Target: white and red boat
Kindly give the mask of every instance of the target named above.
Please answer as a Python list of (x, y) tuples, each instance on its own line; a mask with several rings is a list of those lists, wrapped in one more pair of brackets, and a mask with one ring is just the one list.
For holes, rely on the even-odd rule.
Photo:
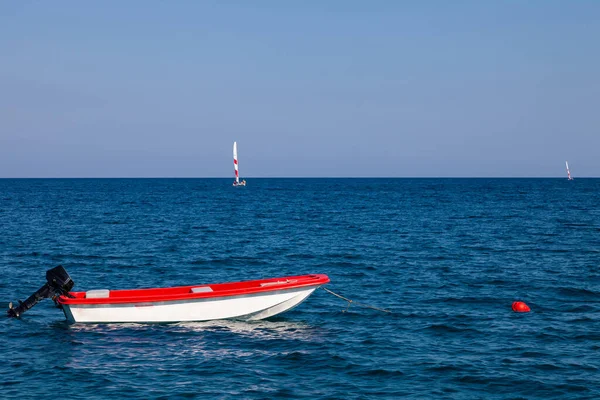
[(253, 320), (265, 319), (292, 309), (301, 303), (319, 287), (331, 281), (326, 275), (320, 274), (295, 276), (229, 283), (146, 289), (120, 290), (93, 290), (85, 292), (70, 292), (74, 282), (60, 265), (46, 273), (48, 283), (16, 308), (9, 306), (8, 316), (18, 317), (44, 297), (52, 297), (63, 310), (68, 321), (72, 323), (114, 323), (119, 322), (160, 323), (230, 319)]
[(239, 176), (239, 166), (237, 152), (237, 144), (238, 143), (234, 142), (233, 147), (233, 155), (234, 169), (235, 181), (233, 182), (233, 186), (246, 186), (246, 181), (244, 180), (240, 181)]
[(566, 168), (568, 179), (569, 180), (573, 180), (573, 177), (571, 175), (568, 163), (568, 161), (566, 161)]

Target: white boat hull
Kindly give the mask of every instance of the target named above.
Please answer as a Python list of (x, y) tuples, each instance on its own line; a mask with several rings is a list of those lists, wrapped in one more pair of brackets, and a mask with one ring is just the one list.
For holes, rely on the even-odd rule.
[(264, 319), (288, 311), (301, 303), (320, 286), (311, 286), (242, 295), (217, 297), (172, 301), (111, 304), (62, 304), (63, 310), (67, 319), (70, 323), (124, 323), (128, 322), (141, 323), (158, 323), (202, 321), (230, 319), (257, 320)]

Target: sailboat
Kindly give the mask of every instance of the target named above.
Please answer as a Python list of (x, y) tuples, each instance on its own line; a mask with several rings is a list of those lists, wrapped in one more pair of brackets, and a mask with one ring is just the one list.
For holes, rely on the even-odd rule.
[(238, 164), (237, 149), (237, 144), (238, 143), (234, 142), (233, 147), (233, 160), (234, 164), (235, 180), (233, 183), (233, 186), (246, 186), (246, 181), (244, 180), (240, 181), (239, 176)]
[(568, 164), (568, 161), (566, 161), (566, 168), (568, 176), (568, 180), (573, 180), (573, 177), (571, 175)]

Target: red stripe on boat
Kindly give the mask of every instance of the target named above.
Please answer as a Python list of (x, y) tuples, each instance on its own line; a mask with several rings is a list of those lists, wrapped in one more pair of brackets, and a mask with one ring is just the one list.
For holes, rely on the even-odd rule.
[[(204, 284), (167, 288), (136, 289), (130, 290), (111, 290), (109, 296), (105, 298), (86, 298), (86, 292), (70, 292), (71, 297), (61, 296), (56, 300), (61, 304), (71, 305), (92, 304), (102, 304), (145, 303), (199, 299), (213, 298), (246, 295), (314, 286), (319, 286), (330, 282), (329, 276), (322, 274), (284, 277), (240, 282), (211, 284)], [(212, 291), (193, 293), (192, 288), (210, 287)]]

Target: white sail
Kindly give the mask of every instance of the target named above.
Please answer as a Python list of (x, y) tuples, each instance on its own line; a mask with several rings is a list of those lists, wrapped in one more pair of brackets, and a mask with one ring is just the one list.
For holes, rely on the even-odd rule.
[(571, 176), (568, 164), (568, 161), (566, 161), (566, 167), (568, 178), (568, 180), (572, 180), (573, 178)]
[(239, 174), (238, 167), (237, 148), (237, 144), (238, 143), (234, 142), (233, 147), (233, 153), (234, 167), (235, 177), (236, 183), (239, 183)]

